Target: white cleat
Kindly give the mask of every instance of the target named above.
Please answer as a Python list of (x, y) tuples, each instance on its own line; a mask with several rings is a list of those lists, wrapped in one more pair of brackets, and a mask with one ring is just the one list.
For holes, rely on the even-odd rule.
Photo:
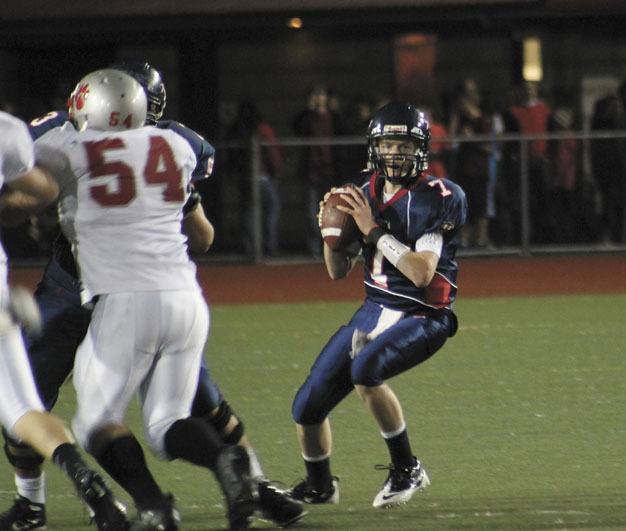
[(415, 492), (425, 489), (430, 483), (429, 476), (416, 458), (414, 466), (403, 469), (397, 470), (391, 465), (387, 466), (377, 465), (376, 469), (384, 469), (389, 470), (389, 475), (382, 489), (376, 496), (373, 502), (373, 507), (380, 508), (389, 508), (407, 503), (411, 498)]

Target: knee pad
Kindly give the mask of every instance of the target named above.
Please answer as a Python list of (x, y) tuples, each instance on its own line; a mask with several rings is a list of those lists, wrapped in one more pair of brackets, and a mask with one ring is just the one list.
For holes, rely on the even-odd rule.
[[(223, 441), (229, 444), (235, 444), (240, 440), (244, 433), (245, 428), (243, 422), (239, 418), (232, 410), (226, 400), (223, 400), (220, 404), (217, 413), (213, 416), (205, 415), (204, 417), (212, 427), (216, 430)], [(237, 424), (233, 430), (229, 433), (223, 433), (230, 420), (232, 416), (237, 420)]]
[(235, 416), (227, 401), (223, 400), (220, 404), (217, 412), (214, 416), (208, 415), (203, 416), (213, 428), (220, 433), (227, 425), (231, 417), (231, 416)]
[(26, 470), (34, 470), (40, 467), (44, 463), (44, 458), (40, 455), (30, 446), (15, 439), (3, 428), (2, 431), (5, 441), (4, 448), (5, 453), (10, 464), (15, 468)]
[(244, 435), (244, 425), (242, 421), (237, 417), (235, 417), (238, 422), (234, 429), (230, 433), (226, 434), (222, 433), (219, 434), (222, 440), (223, 441), (228, 444), (237, 444)]

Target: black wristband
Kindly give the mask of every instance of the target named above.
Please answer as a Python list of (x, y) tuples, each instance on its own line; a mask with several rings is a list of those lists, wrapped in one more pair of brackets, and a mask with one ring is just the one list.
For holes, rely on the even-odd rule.
[(183, 218), (187, 217), (190, 214), (196, 209), (201, 202), (201, 196), (198, 191), (194, 189), (191, 193), (187, 201), (184, 205), (182, 210), (183, 214)]
[(376, 226), (366, 235), (364, 239), (365, 243), (371, 245), (376, 246), (378, 241), (382, 236), (386, 234), (384, 230), (378, 226)]

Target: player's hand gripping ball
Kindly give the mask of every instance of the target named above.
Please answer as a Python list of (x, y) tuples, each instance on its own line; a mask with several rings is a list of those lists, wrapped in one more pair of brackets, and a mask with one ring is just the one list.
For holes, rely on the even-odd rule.
[(338, 188), (334, 188), (325, 198), (321, 205), (319, 217), (319, 224), (323, 239), (330, 249), (334, 251), (343, 251), (357, 241), (360, 236), (360, 232), (355, 222), (353, 217), (349, 214), (338, 209), (337, 205), (350, 206), (340, 195), (345, 192), (348, 187), (354, 186), (351, 184), (347, 184)]

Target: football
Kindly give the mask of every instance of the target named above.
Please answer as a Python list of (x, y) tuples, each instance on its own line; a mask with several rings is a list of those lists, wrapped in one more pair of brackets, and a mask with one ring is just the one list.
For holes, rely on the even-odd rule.
[(322, 237), (331, 250), (336, 251), (344, 250), (359, 238), (360, 232), (352, 216), (338, 209), (338, 205), (348, 206), (346, 201), (340, 195), (345, 192), (347, 187), (352, 185), (348, 184), (338, 188), (333, 191), (324, 205), (320, 225)]

